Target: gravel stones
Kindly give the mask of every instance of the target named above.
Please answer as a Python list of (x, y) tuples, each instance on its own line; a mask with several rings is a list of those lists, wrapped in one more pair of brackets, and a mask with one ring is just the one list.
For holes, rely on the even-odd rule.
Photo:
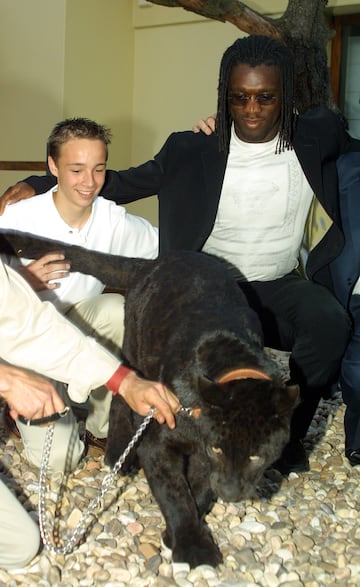
[[(322, 402), (304, 444), (310, 452), (310, 471), (302, 474), (291, 473), (287, 479), (274, 470), (269, 470), (258, 498), (237, 503), (217, 502), (206, 519), (224, 557), (224, 562), (217, 569), (204, 565), (191, 570), (186, 563), (172, 563), (170, 552), (162, 546), (161, 533), (166, 525), (141, 470), (135, 477), (117, 477), (104, 502), (106, 509), (96, 510), (96, 517), (83, 542), (70, 555), (54, 555), (43, 550), (26, 569), (10, 572), (0, 569), (0, 587), (34, 586), (69, 587), (120, 587), (130, 585), (136, 587), (254, 587), (319, 587), (341, 585), (360, 587), (360, 485), (360, 467), (352, 468), (344, 456), (343, 406), (339, 392), (333, 398)], [(91, 500), (97, 493), (108, 470), (103, 464), (102, 457), (86, 457), (76, 472), (68, 479), (60, 513), (60, 532), (62, 540), (66, 539)], [(38, 472), (28, 465), (23, 454), (21, 442), (7, 437), (7, 433), (0, 426), (0, 452), (1, 476), (29, 511), (36, 511), (38, 490)], [(60, 487), (61, 476), (53, 475), (48, 494), (49, 508)], [(275, 353), (276, 358), (283, 369), (287, 368), (287, 355)], [(19, 485), (24, 491), (19, 496)]]

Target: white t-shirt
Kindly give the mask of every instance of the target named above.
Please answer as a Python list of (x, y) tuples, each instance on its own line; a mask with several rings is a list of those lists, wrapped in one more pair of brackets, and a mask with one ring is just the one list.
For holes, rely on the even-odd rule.
[(229, 155), (217, 214), (213, 229), (203, 249), (204, 251), (224, 257), (238, 267), (248, 281), (258, 280), (265, 281), (279, 278), (292, 271), (298, 264), (299, 253), (303, 238), (305, 225), (313, 195), (312, 190), (302, 170), (299, 162), (293, 149), (275, 155), (278, 136), (269, 142), (259, 143), (249, 143), (241, 141), (232, 129)]
[[(107, 253), (133, 257), (156, 258), (158, 254), (158, 229), (142, 218), (128, 213), (125, 208), (99, 196), (94, 201), (91, 215), (85, 226), (79, 230), (71, 228), (61, 217), (54, 203), (53, 194), (57, 186), (47, 192), (6, 207), (4, 214), (0, 218), (0, 229), (13, 229)], [(56, 290), (45, 290), (38, 292), (42, 300), (48, 300), (54, 303), (60, 311), (65, 312), (74, 304), (83, 299), (99, 295), (105, 287), (99, 280), (92, 276), (79, 273), (72, 273), (67, 277), (56, 281), (61, 284)], [(15, 257), (7, 258), (2, 257), (4, 261), (16, 268), (20, 263)], [(29, 260), (21, 260), (25, 265)]]

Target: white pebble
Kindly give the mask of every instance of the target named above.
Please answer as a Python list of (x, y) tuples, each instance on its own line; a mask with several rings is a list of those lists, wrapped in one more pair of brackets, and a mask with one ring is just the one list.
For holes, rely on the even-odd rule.
[(252, 534), (258, 534), (262, 533), (266, 531), (266, 526), (263, 524), (259, 523), (255, 521), (246, 521), (239, 524), (239, 529), (246, 532), (250, 532)]

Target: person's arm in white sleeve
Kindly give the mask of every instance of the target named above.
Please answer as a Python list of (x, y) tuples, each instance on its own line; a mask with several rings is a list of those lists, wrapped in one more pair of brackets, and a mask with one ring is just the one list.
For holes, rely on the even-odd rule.
[(86, 400), (91, 390), (103, 385), (112, 375), (119, 365), (120, 361), (89, 337), (84, 336), (80, 330), (58, 313), (54, 306), (48, 302), (42, 302), (25, 280), (10, 267), (0, 264), (0, 286), (1, 290), (0, 303), (0, 357), (9, 363), (33, 370), (53, 379), (69, 383), (71, 396), (74, 401), (81, 402)]
[(177, 398), (160, 383), (147, 381), (137, 377), (135, 373), (122, 366), (120, 361), (93, 339), (86, 336), (76, 327), (60, 314), (51, 303), (41, 301), (24, 279), (9, 267), (0, 262), (0, 357), (7, 362), (19, 367), (30, 369), (53, 379), (69, 383), (68, 392), (71, 399), (80, 403), (86, 400), (91, 390), (104, 385), (116, 393), (120, 393), (133, 409), (144, 416), (153, 404), (157, 409), (156, 418), (161, 423), (165, 421), (172, 428), (175, 424), (173, 414), (177, 411), (179, 404)]

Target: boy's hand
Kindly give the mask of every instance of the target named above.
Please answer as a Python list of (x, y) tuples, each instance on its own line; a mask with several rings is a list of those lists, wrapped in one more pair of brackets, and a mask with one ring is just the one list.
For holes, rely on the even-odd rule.
[(57, 282), (52, 281), (68, 277), (70, 268), (70, 264), (66, 262), (64, 254), (60, 253), (48, 253), (39, 259), (19, 268), (18, 271), (22, 276), (32, 287), (36, 291), (41, 291), (47, 289), (55, 289), (61, 285)]

